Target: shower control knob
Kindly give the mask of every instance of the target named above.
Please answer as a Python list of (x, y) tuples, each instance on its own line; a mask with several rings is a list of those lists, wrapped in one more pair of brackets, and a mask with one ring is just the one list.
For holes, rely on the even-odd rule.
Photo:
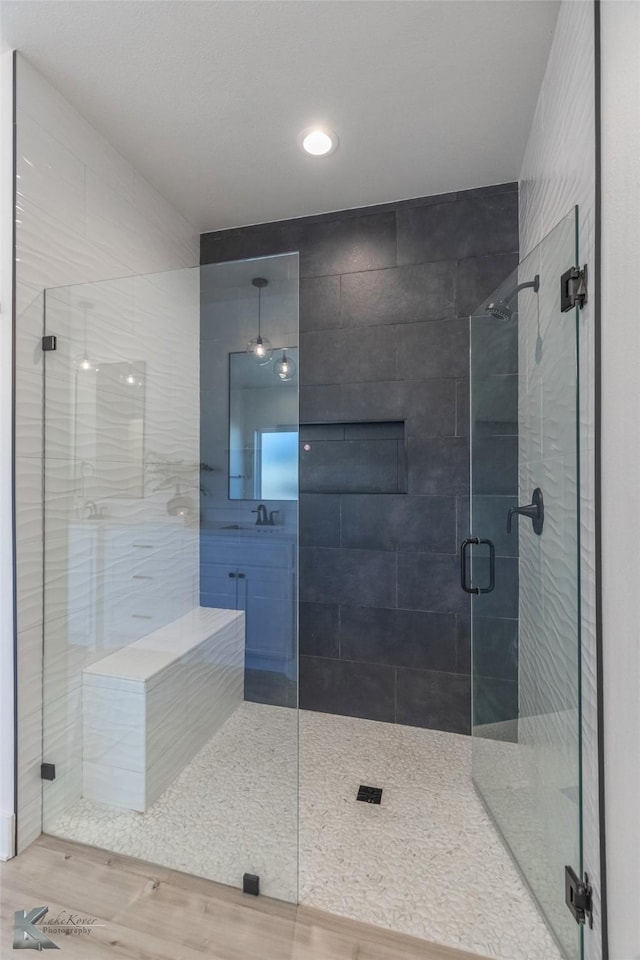
[(521, 515), (529, 518), (532, 522), (534, 532), (538, 535), (542, 533), (544, 522), (544, 508), (543, 495), (540, 488), (536, 488), (533, 492), (532, 499), (532, 503), (525, 506), (509, 508), (507, 515), (507, 532), (511, 534), (512, 528), (512, 520), (515, 515)]

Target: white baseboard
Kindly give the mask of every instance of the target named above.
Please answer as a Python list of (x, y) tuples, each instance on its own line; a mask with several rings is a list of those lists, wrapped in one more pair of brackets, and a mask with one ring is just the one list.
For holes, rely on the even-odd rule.
[(7, 861), (15, 856), (15, 814), (10, 814), (0, 813), (0, 861)]

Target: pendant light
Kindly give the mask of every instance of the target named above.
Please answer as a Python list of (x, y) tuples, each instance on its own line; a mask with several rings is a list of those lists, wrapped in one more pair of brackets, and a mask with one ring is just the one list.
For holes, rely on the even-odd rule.
[(129, 362), (128, 365), (126, 374), (122, 373), (119, 378), (120, 382), (132, 387), (143, 387), (143, 379), (136, 371), (133, 363)]
[(294, 360), (287, 356), (286, 352), (283, 348), (281, 359), (274, 364), (274, 373), (278, 376), (280, 380), (284, 382), (292, 380), (294, 377), (296, 372), (297, 366)]
[(258, 330), (257, 337), (249, 341), (247, 348), (247, 352), (251, 354), (258, 365), (263, 366), (272, 361), (272, 346), (270, 341), (261, 335), (261, 297), (262, 289), (268, 285), (268, 280), (262, 277), (254, 277), (251, 282), (258, 290)]
[(98, 371), (98, 367), (90, 359), (88, 353), (88, 332), (87, 311), (93, 308), (93, 304), (88, 301), (82, 300), (78, 302), (78, 306), (82, 308), (83, 312), (84, 332), (84, 349), (82, 354), (76, 361), (76, 365), (79, 370), (83, 372)]

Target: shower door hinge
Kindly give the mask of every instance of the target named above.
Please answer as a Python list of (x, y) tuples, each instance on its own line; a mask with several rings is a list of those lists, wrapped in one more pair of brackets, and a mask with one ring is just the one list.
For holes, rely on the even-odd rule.
[(57, 337), (53, 335), (42, 336), (42, 340), (41, 342), (43, 351), (55, 351), (57, 348)]
[(573, 267), (566, 271), (561, 277), (561, 312), (566, 312), (578, 305), (581, 310), (587, 302), (587, 267), (586, 263), (582, 269), (578, 266)]
[(570, 911), (578, 924), (583, 925), (588, 922), (589, 928), (593, 927), (592, 900), (592, 888), (587, 875), (581, 880), (570, 866), (565, 866), (565, 901)]
[(43, 762), (41, 765), (41, 779), (51, 781), (55, 780), (56, 776), (56, 771), (55, 764)]

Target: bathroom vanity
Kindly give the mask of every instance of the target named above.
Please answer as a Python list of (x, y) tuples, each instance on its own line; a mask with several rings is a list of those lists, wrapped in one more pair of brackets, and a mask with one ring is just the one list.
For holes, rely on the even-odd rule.
[[(68, 542), (69, 567), (67, 577), (67, 596), (60, 592), (58, 601), (62, 613), (66, 602), (71, 623), (78, 621), (81, 627), (71, 639), (74, 643), (88, 647), (88, 659), (96, 659), (146, 635), (190, 611), (197, 603), (198, 529), (185, 525), (181, 519), (168, 517), (134, 524), (96, 519), (69, 523)], [(56, 600), (53, 595), (50, 602), (52, 607)]]
[(200, 604), (204, 607), (214, 607), (245, 611), (246, 618), (245, 668), (291, 674), (295, 666), (296, 616), (296, 552), (294, 536), (277, 527), (221, 528), (201, 529), (200, 548)]

